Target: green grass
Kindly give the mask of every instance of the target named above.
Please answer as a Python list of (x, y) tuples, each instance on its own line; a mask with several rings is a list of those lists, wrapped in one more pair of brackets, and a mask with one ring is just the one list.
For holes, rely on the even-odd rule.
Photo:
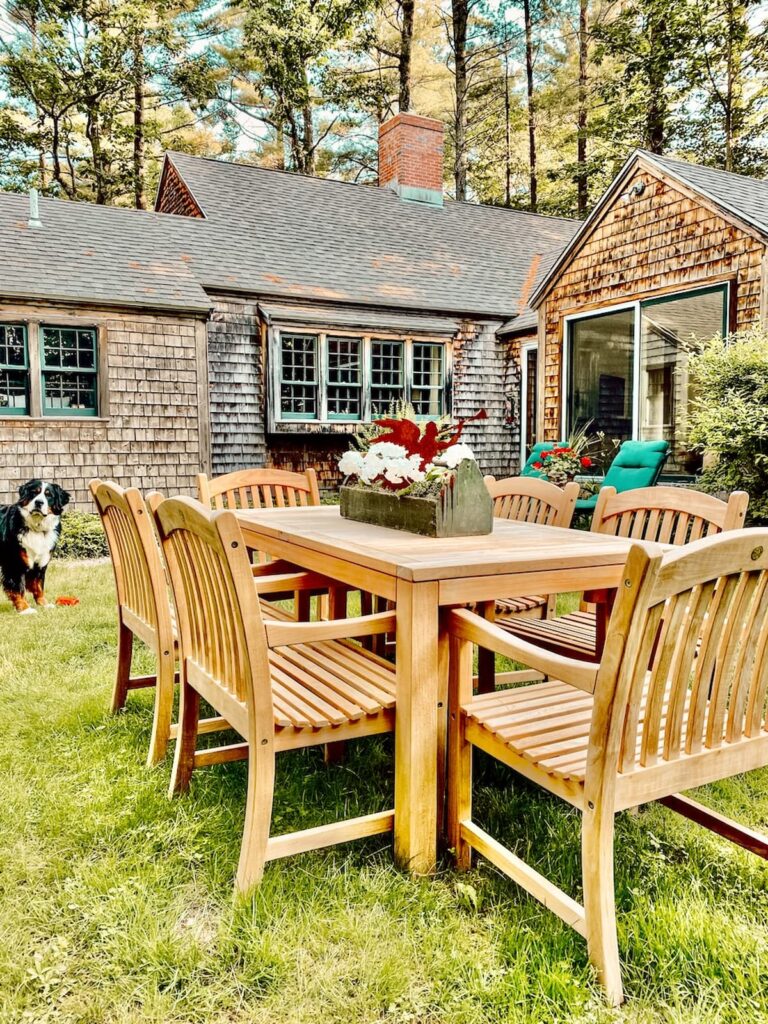
[[(152, 694), (134, 693), (124, 714), (107, 713), (114, 658), (114, 608), (109, 565), (56, 563), (49, 574), (52, 594), (78, 594), (81, 605), (22, 618), (0, 603), (0, 1016), (1, 1024), (150, 1024), (524, 1024), (630, 1022), (717, 1024), (768, 1021), (768, 865), (657, 806), (617, 820), (617, 901), (628, 1004), (619, 1012), (604, 1009), (579, 937), (484, 862), (465, 877), (452, 872), (447, 859), (434, 879), (415, 881), (396, 870), (382, 838), (270, 864), (261, 888), (248, 902), (232, 898), (245, 792), (244, 765), (217, 766), (197, 772), (189, 796), (168, 802), (169, 765), (145, 769)], [(279, 760), (275, 815), (276, 829), (286, 830), (389, 805), (391, 798), (391, 743), (365, 740), (352, 748), (346, 764), (325, 768), (319, 750), (283, 755)], [(572, 894), (579, 897), (578, 816), (484, 758), (477, 764), (477, 818)], [(756, 827), (768, 822), (768, 773), (762, 772), (707, 789), (700, 798)]]

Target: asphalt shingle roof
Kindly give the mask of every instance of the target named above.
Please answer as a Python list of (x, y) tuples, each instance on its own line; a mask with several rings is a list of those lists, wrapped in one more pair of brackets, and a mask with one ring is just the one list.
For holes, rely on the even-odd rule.
[[(168, 155), (205, 214), (205, 230), (177, 235), (196, 277), (210, 291), (219, 289), (282, 297), (507, 317), (521, 312), (521, 298), (529, 289), (533, 256), (564, 246), (578, 227), (578, 222), (468, 203), (446, 202), (442, 208), (404, 201), (388, 190), (174, 153)], [(186, 218), (165, 215), (177, 223)]]
[(170, 238), (162, 215), (61, 200), (40, 199), (41, 228), (29, 228), (29, 198), (24, 195), (0, 193), (0, 241), (4, 254), (0, 276), (0, 294), (7, 299), (42, 299), (173, 310), (204, 312), (211, 308), (210, 300), (180, 255), (177, 242)]
[(689, 184), (695, 189), (743, 218), (763, 232), (768, 235), (768, 181), (694, 164), (682, 160), (657, 155), (641, 150), (640, 154), (648, 160), (658, 165)]

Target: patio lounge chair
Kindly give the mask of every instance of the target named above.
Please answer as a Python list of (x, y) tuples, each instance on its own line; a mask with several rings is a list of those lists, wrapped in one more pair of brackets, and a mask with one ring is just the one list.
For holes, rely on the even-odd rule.
[[(665, 441), (643, 441), (629, 440), (622, 443), (601, 484), (601, 489), (606, 486), (613, 487), (617, 493), (656, 485), (669, 453), (669, 443)], [(594, 494), (589, 498), (576, 500), (576, 513), (591, 512), (596, 507), (598, 495)]]
[[(591, 530), (598, 533), (666, 544), (682, 545), (701, 538), (743, 527), (749, 500), (747, 492), (732, 492), (727, 503), (709, 495), (682, 488), (657, 486), (628, 491), (618, 496), (612, 486), (601, 489), (592, 519)], [(539, 644), (568, 656), (595, 659), (602, 650), (604, 636), (598, 636), (598, 624), (605, 624), (605, 614), (599, 615), (588, 607), (596, 599), (604, 601), (606, 595), (586, 592), (580, 611), (535, 622), (517, 617), (497, 616), (499, 626), (532, 643)]]
[[(450, 638), (448, 840), (460, 868), (469, 868), (472, 849), (482, 855), (586, 938), (590, 957), (611, 1002), (621, 1003), (623, 994), (616, 926), (613, 851), (615, 814), (654, 799), (768, 859), (768, 839), (729, 821), (678, 792), (768, 765), (768, 723), (766, 719), (768, 628), (768, 529), (754, 529), (703, 539), (681, 549), (654, 556), (638, 544), (632, 547), (609, 626), (605, 654), (598, 665), (554, 655), (512, 636), (468, 610), (452, 610), (446, 618)], [(582, 812), (581, 834), (583, 906), (472, 821), (472, 747), (479, 748)], [(551, 677), (548, 682), (472, 696), (472, 647), (475, 643), (530, 666)]]
[[(178, 614), (180, 641), (180, 720), (170, 792), (186, 790), (195, 767), (248, 758), (248, 785), (244, 831), (237, 876), (237, 888), (244, 892), (260, 881), (266, 861), (392, 830), (394, 812), (390, 810), (270, 838), (276, 752), (390, 732), (395, 728), (395, 667), (349, 640), (394, 629), (395, 613), (322, 622), (268, 622), (260, 609), (258, 579), (254, 580), (247, 550), (235, 515), (228, 511), (212, 512), (191, 498), (176, 498), (162, 501), (155, 514), (169, 570)], [(209, 702), (245, 742), (196, 751), (200, 697)]]

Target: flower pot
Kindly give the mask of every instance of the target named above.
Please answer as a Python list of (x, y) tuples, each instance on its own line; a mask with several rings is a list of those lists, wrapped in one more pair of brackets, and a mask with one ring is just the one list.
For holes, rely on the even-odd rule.
[(435, 497), (398, 496), (393, 493), (364, 486), (341, 486), (341, 515), (354, 520), (431, 537), (473, 536), (491, 534), (493, 523), (493, 507), (491, 498), (477, 464), (472, 460), (464, 460), (450, 476), (441, 493)]

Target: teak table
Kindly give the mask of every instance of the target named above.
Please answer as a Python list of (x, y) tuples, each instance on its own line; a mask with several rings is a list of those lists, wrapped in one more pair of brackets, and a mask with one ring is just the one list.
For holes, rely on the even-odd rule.
[(343, 583), (396, 602), (397, 684), (397, 714), (395, 736), (395, 813), (394, 850), (397, 863), (417, 874), (430, 873), (436, 864), (438, 815), (443, 769), (438, 767), (438, 751), (444, 749), (447, 640), (440, 632), (439, 608), (506, 597), (616, 587), (632, 541), (598, 534), (495, 519), (493, 533), (487, 536), (433, 539), (343, 519), (335, 506), (238, 511), (237, 515), (247, 545), (328, 576)]

